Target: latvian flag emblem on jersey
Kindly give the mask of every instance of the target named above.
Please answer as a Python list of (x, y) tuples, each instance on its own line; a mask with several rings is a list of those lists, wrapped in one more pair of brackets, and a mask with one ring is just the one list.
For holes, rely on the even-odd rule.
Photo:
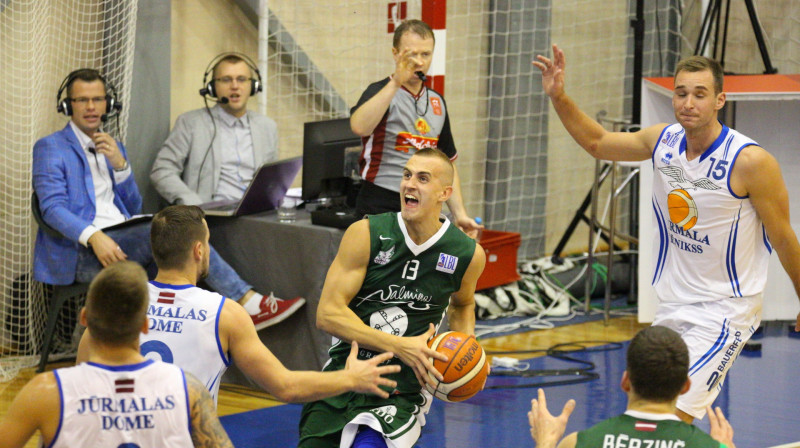
[(647, 422), (639, 421), (635, 423), (634, 429), (638, 431), (651, 432), (652, 432), (656, 431), (657, 427), (657, 423), (651, 422)]
[(160, 291), (157, 301), (157, 303), (168, 304), (173, 304), (174, 302), (175, 293), (173, 292), (166, 292), (162, 291), (161, 293)]
[(134, 379), (116, 379), (115, 382), (115, 393), (134, 393)]

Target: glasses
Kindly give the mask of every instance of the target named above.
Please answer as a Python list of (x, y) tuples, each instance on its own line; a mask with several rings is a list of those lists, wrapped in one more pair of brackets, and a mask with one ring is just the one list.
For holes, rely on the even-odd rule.
[(223, 84), (231, 84), (234, 80), (239, 84), (243, 84), (251, 80), (253, 78), (242, 76), (240, 76), (235, 78), (228, 76), (224, 76), (226, 77), (216, 78), (215, 81), (216, 81)]
[(85, 97), (81, 97), (77, 98), (71, 98), (71, 101), (75, 103), (80, 103), (78, 104), (84, 105), (88, 104), (90, 101), (94, 103), (102, 103), (106, 102), (106, 97), (95, 97), (91, 98)]

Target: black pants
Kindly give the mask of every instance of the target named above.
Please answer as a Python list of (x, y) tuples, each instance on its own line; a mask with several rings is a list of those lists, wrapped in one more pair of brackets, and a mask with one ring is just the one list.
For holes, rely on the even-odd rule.
[(362, 182), (356, 201), (356, 211), (358, 215), (371, 214), (378, 214), (388, 212), (399, 212), (401, 209), (401, 202), (400, 193), (386, 189), (367, 181)]

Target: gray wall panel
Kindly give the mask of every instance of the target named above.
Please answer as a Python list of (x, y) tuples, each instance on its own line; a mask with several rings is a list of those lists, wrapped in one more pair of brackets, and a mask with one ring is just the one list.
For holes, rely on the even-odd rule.
[(137, 183), (143, 198), (143, 212), (153, 213), (158, 210), (161, 200), (149, 181), (149, 173), (158, 150), (168, 136), (170, 121), (170, 66), (171, 0), (139, 0), (131, 97), (123, 100), (130, 102), (130, 114), (126, 145)]

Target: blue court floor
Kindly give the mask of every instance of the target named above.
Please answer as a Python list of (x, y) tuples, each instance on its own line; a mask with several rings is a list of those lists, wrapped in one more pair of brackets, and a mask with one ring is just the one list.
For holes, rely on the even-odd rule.
[[(800, 337), (791, 336), (787, 322), (769, 322), (764, 327), (763, 335), (753, 340), (762, 344), (760, 352), (746, 352), (737, 360), (715, 405), (721, 407), (735, 428), (734, 442), (738, 448), (800, 447), (800, 385), (795, 377), (800, 368)], [(436, 399), (417, 447), (421, 448), (510, 447), (532, 447), (526, 415), (538, 384), (555, 381), (568, 381), (576, 379), (574, 375), (515, 378), (491, 376), (484, 391), (464, 403), (446, 403)], [(626, 398), (618, 386), (625, 364), (626, 343), (606, 346), (587, 352), (572, 353), (572, 357), (593, 363), (599, 377), (579, 384), (544, 386), (551, 412), (559, 412), (566, 400), (573, 397), (578, 403), (567, 428), (568, 433), (582, 429), (625, 410)], [(222, 421), (236, 447), (292, 447), (298, 443), (297, 429), (301, 405), (283, 405), (224, 417)], [(530, 359), (530, 369), (558, 370), (585, 366), (549, 357)], [(708, 431), (706, 418), (697, 425)]]

